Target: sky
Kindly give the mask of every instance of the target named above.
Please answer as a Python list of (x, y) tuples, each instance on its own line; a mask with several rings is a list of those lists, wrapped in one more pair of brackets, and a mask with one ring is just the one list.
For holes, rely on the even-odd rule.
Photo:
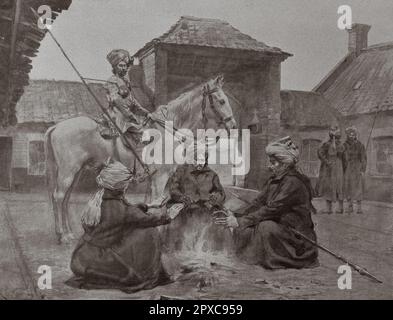
[[(337, 12), (340, 5), (348, 5), (352, 8), (353, 22), (372, 25), (369, 35), (369, 44), (393, 41), (393, 0), (387, 0), (167, 0), (73, 0), (69, 10), (63, 12), (55, 21), (51, 30), (84, 77), (107, 79), (111, 74), (111, 68), (105, 58), (108, 52), (115, 48), (123, 48), (129, 50), (132, 55), (147, 42), (165, 33), (183, 15), (207, 18), (215, 18), (225, 20), (242, 32), (271, 46), (277, 47), (294, 55), (286, 60), (282, 65), (281, 89), (310, 90), (347, 54), (348, 33), (338, 28), (337, 21), (340, 16)], [(47, 35), (41, 44), (39, 54), (33, 60), (33, 67), (30, 77), (36, 79), (79, 80), (51, 38)]]

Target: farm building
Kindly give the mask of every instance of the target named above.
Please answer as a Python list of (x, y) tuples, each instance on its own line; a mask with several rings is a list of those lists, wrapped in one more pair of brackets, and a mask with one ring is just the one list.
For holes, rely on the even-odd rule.
[[(131, 67), (130, 75), (134, 93), (139, 101), (144, 107), (153, 111), (155, 106), (165, 104), (190, 88), (220, 73), (224, 73), (225, 81), (224, 90), (228, 96), (240, 129), (255, 126), (256, 130), (251, 130), (251, 169), (245, 180), (239, 183), (249, 188), (258, 188), (268, 176), (264, 149), (267, 143), (278, 136), (292, 135), (303, 151), (302, 166), (305, 173), (316, 179), (318, 163), (315, 158), (317, 145), (326, 138), (327, 127), (338, 121), (337, 113), (322, 96), (316, 93), (293, 91), (281, 91), (281, 74), (280, 63), (291, 55), (276, 48), (270, 47), (241, 33), (225, 21), (190, 17), (182, 17), (166, 34), (148, 43), (134, 55), (140, 63)], [(98, 107), (81, 83), (64, 81), (32, 80), (17, 107), (17, 125), (11, 129), (7, 129), (8, 138), (4, 138), (11, 155), (6, 159), (12, 169), (8, 179), (4, 179), (6, 185), (16, 189), (27, 189), (38, 181), (43, 181), (45, 170), (43, 147), (43, 136), (47, 128), (61, 120), (84, 114), (93, 116), (98, 115)], [(230, 174), (230, 166), (214, 167), (219, 172), (222, 182), (227, 185), (233, 183), (233, 178)], [(93, 88), (106, 106), (106, 102), (101, 84), (92, 84)]]
[(229, 97), (235, 118), (240, 128), (247, 128), (256, 113), (261, 129), (252, 139), (259, 141), (252, 149), (251, 162), (256, 162), (249, 173), (250, 178), (266, 166), (264, 148), (268, 141), (277, 136), (280, 130), (281, 98), (280, 94), (281, 74), (281, 63), (292, 55), (277, 48), (271, 47), (242, 33), (227, 22), (220, 20), (183, 16), (170, 29), (167, 33), (149, 42), (134, 55), (139, 61), (140, 67), (143, 71), (143, 81), (154, 101), (155, 105), (165, 104), (189, 88), (221, 73), (225, 76), (225, 83), (224, 90)]
[[(18, 159), (19, 154), (21, 159), (27, 159), (21, 153), (15, 152), (15, 145), (18, 145), (18, 128), (9, 126), (15, 126), (18, 121), (16, 115), (16, 105), (23, 93), (25, 88), (29, 83), (29, 73), (32, 67), (31, 62), (31, 58), (37, 55), (41, 40), (45, 37), (46, 30), (38, 28), (37, 19), (30, 8), (37, 10), (42, 5), (49, 5), (52, 10), (52, 21), (64, 10), (68, 10), (72, 0), (2, 0), (0, 4), (0, 129), (0, 161), (2, 164), (0, 167), (0, 189), (4, 189), (9, 190), (12, 185), (12, 175), (11, 169), (16, 162), (17, 168), (23, 161)], [(30, 172), (41, 172), (42, 169), (38, 163), (37, 166), (31, 167)], [(32, 144), (32, 150), (42, 148)], [(32, 158), (36, 157), (32, 154)]]
[(366, 198), (381, 201), (393, 201), (393, 73), (393, 42), (368, 46), (368, 33), (371, 27), (363, 24), (355, 24), (349, 31), (348, 53), (326, 77), (316, 87), (314, 91), (323, 95), (336, 110), (343, 115), (344, 126), (355, 125), (359, 131), (359, 139), (367, 148), (368, 163), (366, 175)]
[(37, 11), (41, 5), (51, 6), (52, 14), (52, 22), (59, 15), (61, 11), (68, 9), (71, 4), (72, 0), (2, 0), (0, 4), (0, 109), (0, 125), (4, 126), (16, 124), (15, 109), (16, 104), (22, 95), (25, 87), (28, 83), (29, 77), (29, 73), (32, 67), (31, 62), (31, 58), (37, 55), (41, 40), (45, 37), (46, 29), (40, 29), (37, 24), (37, 18), (32, 11), (31, 8)]
[[(30, 80), (30, 84), (26, 87), (25, 91), (16, 108), (17, 125), (1, 130), (0, 145), (2, 157), (7, 157), (3, 162), (0, 182), (3, 189), (22, 190), (29, 190), (39, 185), (43, 185), (45, 173), (44, 134), (49, 127), (60, 121), (80, 115), (97, 116), (99, 112), (99, 108), (93, 98), (88, 92), (82, 83), (78, 82), (46, 80)], [(106, 103), (105, 92), (101, 84), (90, 84), (90, 86), (102, 103)]]
[(251, 167), (244, 186), (258, 189), (268, 176), (266, 168), (266, 157), (264, 151), (267, 142), (279, 136), (290, 134), (304, 149), (308, 159), (304, 159), (304, 168), (306, 173), (315, 178), (318, 173), (315, 149), (318, 144), (325, 139), (326, 132), (331, 124), (339, 122), (339, 115), (321, 95), (311, 92), (281, 91), (281, 63), (292, 55), (277, 48), (268, 46), (242, 33), (223, 20), (183, 17), (166, 33), (148, 43), (134, 55), (139, 59), (143, 75), (142, 79), (156, 105), (164, 104), (187, 89), (220, 73), (224, 74), (225, 78), (224, 90), (229, 97), (239, 127), (243, 129), (254, 126), (251, 137)]

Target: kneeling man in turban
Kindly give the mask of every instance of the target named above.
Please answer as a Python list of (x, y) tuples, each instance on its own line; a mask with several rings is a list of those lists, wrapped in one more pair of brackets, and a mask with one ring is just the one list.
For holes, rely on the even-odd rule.
[(96, 180), (100, 188), (87, 205), (82, 216), (82, 224), (85, 231), (72, 255), (71, 264), (71, 270), (76, 275), (65, 283), (71, 286), (86, 289), (119, 289), (126, 292), (132, 292), (143, 289), (149, 289), (169, 282), (170, 278), (162, 263), (161, 256), (161, 245), (158, 231), (156, 226), (167, 224), (175, 217), (170, 210), (156, 214), (149, 214), (147, 205), (141, 204), (135, 206), (128, 203), (124, 196), (129, 184), (134, 178), (133, 173), (119, 162), (106, 163)]
[(291, 229), (294, 229), (311, 239), (315, 241), (316, 237), (311, 216), (314, 208), (311, 202), (313, 193), (310, 180), (296, 169), (299, 156), (298, 148), (293, 144), (289, 136), (270, 144), (265, 148), (270, 161), (270, 168), (273, 174), (264, 186), (262, 191), (252, 203), (240, 212), (235, 212), (226, 217), (214, 219), (217, 224), (224, 225), (233, 229), (234, 244), (237, 255), (248, 263), (260, 265), (268, 269), (295, 268), (310, 268), (318, 265), (318, 249), (295, 234)]

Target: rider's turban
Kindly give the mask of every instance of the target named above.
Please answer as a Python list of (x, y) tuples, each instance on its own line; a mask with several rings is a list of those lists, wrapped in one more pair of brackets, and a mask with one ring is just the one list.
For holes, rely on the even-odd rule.
[(120, 63), (122, 61), (126, 62), (128, 65), (131, 61), (132, 60), (130, 55), (129, 52), (123, 49), (114, 49), (107, 55), (107, 59), (108, 61), (113, 67)]
[(299, 150), (297, 146), (293, 142), (289, 136), (288, 137), (282, 138), (277, 141), (271, 143), (267, 146), (265, 150), (267, 155), (275, 158), (282, 163), (289, 164), (296, 164), (299, 159)]

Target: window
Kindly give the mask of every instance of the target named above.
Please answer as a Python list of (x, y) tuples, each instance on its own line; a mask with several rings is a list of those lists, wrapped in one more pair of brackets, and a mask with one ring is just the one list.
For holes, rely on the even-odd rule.
[(300, 168), (302, 169), (303, 173), (310, 177), (318, 177), (319, 173), (319, 169), (320, 163), (317, 153), (322, 141), (315, 139), (307, 139), (302, 141), (301, 153), (300, 158)]
[(44, 141), (40, 140), (29, 140), (28, 147), (28, 174), (31, 175), (45, 175), (45, 160), (44, 145)]
[(389, 176), (393, 175), (393, 137), (382, 137), (374, 139), (375, 156), (376, 162), (376, 170), (378, 174), (385, 175), (389, 175)]

